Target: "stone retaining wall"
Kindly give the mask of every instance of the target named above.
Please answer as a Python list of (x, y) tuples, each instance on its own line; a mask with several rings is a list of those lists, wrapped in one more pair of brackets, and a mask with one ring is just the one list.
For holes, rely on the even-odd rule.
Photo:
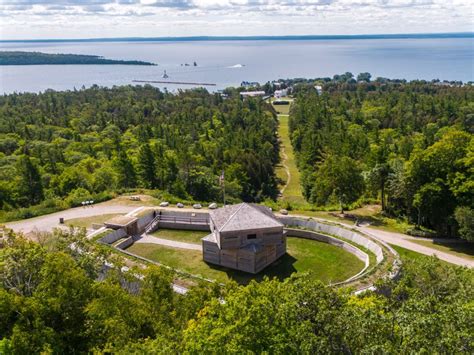
[(309, 219), (305, 220), (300, 218), (292, 217), (279, 217), (279, 220), (287, 226), (303, 228), (312, 230), (326, 234), (333, 235), (353, 242), (364, 247), (372, 252), (376, 257), (377, 264), (383, 261), (384, 257), (382, 248), (378, 244), (356, 232), (351, 231), (347, 229), (332, 225), (322, 223)]
[(143, 233), (146, 226), (153, 220), (154, 216), (153, 211), (150, 211), (149, 213), (144, 216), (140, 217), (137, 222), (138, 228), (139, 233)]
[(209, 226), (207, 225), (197, 224), (193, 224), (174, 222), (161, 222), (161, 220), (158, 224), (158, 229), (160, 228), (169, 229), (190, 230), (206, 231), (210, 232)]
[[(176, 211), (168, 211), (164, 209), (158, 209), (154, 211), (163, 217), (167, 218), (167, 221), (158, 221), (158, 228), (170, 229), (193, 230), (206, 231), (210, 231), (209, 225), (202, 222), (204, 220), (209, 221), (209, 213), (207, 212)], [(140, 218), (138, 222), (140, 231), (144, 228), (153, 220), (154, 216), (153, 211), (150, 211), (150, 214)], [(176, 221), (168, 220), (175, 217), (182, 219), (187, 219), (190, 221)]]
[(130, 236), (128, 237), (116, 245), (114, 246), (117, 248), (123, 250), (127, 248), (133, 244), (134, 242), (133, 237)]
[(112, 244), (119, 240), (119, 239), (123, 238), (127, 236), (125, 229), (121, 228), (110, 233), (99, 239), (100, 242), (108, 244)]

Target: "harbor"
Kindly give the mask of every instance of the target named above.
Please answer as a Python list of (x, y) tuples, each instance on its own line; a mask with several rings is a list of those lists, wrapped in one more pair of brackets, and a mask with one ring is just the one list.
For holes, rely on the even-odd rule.
[(172, 81), (152, 80), (134, 80), (131, 82), (137, 83), (141, 83), (160, 84), (169, 84), (182, 85), (201, 86), (214, 86), (218, 85), (214, 83), (210, 83), (190, 82)]

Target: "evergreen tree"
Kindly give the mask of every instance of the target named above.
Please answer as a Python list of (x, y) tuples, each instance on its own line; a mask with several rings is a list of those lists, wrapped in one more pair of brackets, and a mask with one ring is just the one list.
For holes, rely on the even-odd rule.
[(41, 179), (41, 175), (37, 166), (33, 162), (29, 156), (24, 155), (19, 158), (17, 165), (18, 179), (17, 190), (23, 205), (32, 205), (41, 202), (44, 196), (43, 193), (43, 187)]
[(117, 173), (118, 177), (118, 186), (126, 188), (131, 188), (137, 186), (137, 181), (135, 169), (125, 150), (120, 149), (117, 156), (114, 160), (114, 167)]
[(155, 165), (155, 161), (153, 153), (150, 147), (149, 142), (141, 145), (138, 152), (137, 165), (137, 172), (142, 186), (153, 189), (157, 187), (157, 183)]

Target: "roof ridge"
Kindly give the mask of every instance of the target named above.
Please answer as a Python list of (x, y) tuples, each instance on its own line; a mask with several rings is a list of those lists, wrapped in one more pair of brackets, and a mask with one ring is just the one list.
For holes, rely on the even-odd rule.
[[(262, 205), (255, 203), (249, 203), (251, 204), (247, 204), (255, 210), (269, 218), (277, 222), (281, 223), (276, 217), (273, 213), (271, 208), (268, 207), (264, 205)], [(270, 214), (263, 212), (261, 208), (267, 209)]]
[(219, 231), (222, 231), (225, 226), (229, 223), (237, 213), (244, 205), (246, 205), (248, 204), (244, 202), (240, 204), (240, 205), (236, 210), (227, 220), (219, 229)]

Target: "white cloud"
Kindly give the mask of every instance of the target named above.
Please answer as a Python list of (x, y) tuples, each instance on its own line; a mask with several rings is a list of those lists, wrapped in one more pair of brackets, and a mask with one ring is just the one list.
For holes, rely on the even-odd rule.
[(218, 35), (346, 34), (375, 33), (439, 32), (474, 31), (474, 18), (471, 0), (263, 0), (0, 0), (0, 34), (3, 39), (28, 38), (57, 38), (147, 36)]

